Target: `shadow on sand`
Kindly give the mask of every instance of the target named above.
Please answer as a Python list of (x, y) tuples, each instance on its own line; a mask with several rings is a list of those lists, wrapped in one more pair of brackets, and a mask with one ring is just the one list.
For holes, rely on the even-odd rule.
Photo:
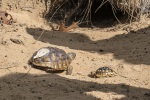
[[(90, 92), (94, 91), (114, 94), (115, 95), (123, 95), (123, 98), (119, 99), (120, 100), (150, 100), (150, 89), (142, 88), (131, 86), (124, 84), (100, 84), (93, 82), (82, 81), (74, 79), (68, 79), (55, 74), (35, 75), (33, 75), (29, 74), (22, 78), (18, 80), (16, 80), (25, 74), (19, 73), (21, 74), (10, 74), (6, 76), (0, 78), (0, 100), (46, 100), (104, 100), (103, 98), (99, 98), (99, 99), (89, 94), (87, 96), (86, 92)], [(117, 98), (115, 99), (114, 97), (114, 100), (118, 100)]]
[[(148, 26), (147, 28), (141, 29), (137, 31), (132, 33), (126, 34), (117, 35), (111, 38), (102, 40), (92, 41), (89, 37), (79, 33), (73, 33), (61, 32), (57, 32), (45, 30), (43, 35), (42, 36), (39, 40), (40, 41), (48, 43), (55, 45), (68, 47), (72, 49), (88, 51), (89, 52), (96, 52), (101, 54), (112, 53), (114, 54), (114, 58), (117, 59), (122, 59), (129, 63), (136, 64), (144, 64), (149, 65), (150, 63), (150, 41), (150, 29)], [(36, 39), (40, 36), (42, 29), (38, 28), (27, 28), (26, 31)]]

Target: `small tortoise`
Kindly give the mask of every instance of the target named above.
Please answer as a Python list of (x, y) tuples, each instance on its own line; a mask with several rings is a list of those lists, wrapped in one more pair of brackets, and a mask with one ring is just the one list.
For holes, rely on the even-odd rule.
[(116, 76), (116, 72), (112, 69), (109, 67), (100, 67), (100, 68), (93, 72), (91, 72), (90, 76), (96, 78), (109, 77), (111, 77)]
[(29, 65), (30, 64), (33, 66), (37, 66), (42, 69), (43, 68), (47, 68), (46, 71), (52, 71), (50, 72), (58, 71), (62, 71), (66, 70), (68, 72), (65, 74), (70, 75), (72, 73), (73, 67), (69, 64), (71, 64), (72, 60), (74, 60), (76, 56), (76, 54), (72, 52), (68, 53), (67, 53), (63, 50), (58, 48), (52, 47), (44, 47), (40, 49), (36, 52), (35, 52), (29, 61)]

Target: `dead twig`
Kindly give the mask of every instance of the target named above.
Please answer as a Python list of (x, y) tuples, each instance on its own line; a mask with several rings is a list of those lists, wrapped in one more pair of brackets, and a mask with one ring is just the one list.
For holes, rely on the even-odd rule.
[(70, 26), (66, 27), (63, 21), (61, 21), (59, 27), (59, 29), (55, 29), (53, 25), (51, 23), (50, 26), (51, 27), (53, 31), (57, 31), (66, 32), (77, 27), (78, 27), (79, 23), (79, 21), (75, 22), (73, 22)]
[(27, 72), (28, 73), (26, 73), (17, 79), (15, 80), (17, 81), (22, 78), (26, 76), (30, 71), (31, 69), (31, 65), (30, 68)]
[(69, 27), (65, 27), (64, 23), (62, 22), (61, 21), (60, 26), (58, 30), (64, 32), (66, 32), (72, 29), (77, 27), (79, 23), (79, 21), (75, 22), (73, 22)]
[(44, 30), (42, 30), (42, 32), (36, 41), (33, 43), (31, 44), (35, 44), (41, 37), (44, 33)]

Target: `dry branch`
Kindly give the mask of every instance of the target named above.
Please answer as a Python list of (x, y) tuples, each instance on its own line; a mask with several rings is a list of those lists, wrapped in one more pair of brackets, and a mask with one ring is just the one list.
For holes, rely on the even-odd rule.
[(53, 31), (57, 31), (66, 32), (77, 27), (78, 27), (79, 23), (79, 21), (75, 22), (74, 22), (69, 26), (68, 27), (66, 26), (65, 25), (63, 21), (61, 21), (59, 27), (59, 29), (55, 29), (53, 25), (51, 23), (50, 26), (51, 27)]
[(60, 26), (58, 30), (64, 32), (66, 32), (77, 27), (78, 27), (79, 21), (75, 22), (74, 22), (68, 27), (66, 27), (62, 21), (60, 24)]

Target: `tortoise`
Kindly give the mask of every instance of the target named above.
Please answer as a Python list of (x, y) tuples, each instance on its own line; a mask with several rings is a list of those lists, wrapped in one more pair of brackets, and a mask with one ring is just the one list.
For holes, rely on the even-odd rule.
[(116, 72), (112, 69), (109, 67), (101, 67), (95, 71), (91, 72), (90, 76), (96, 78), (110, 77), (116, 76)]
[(44, 47), (42, 48), (41, 48), (33, 54), (33, 55), (29, 61), (29, 64), (33, 65), (31, 66), (36, 66), (42, 69), (42, 68), (46, 68), (46, 71), (49, 72), (62, 71), (66, 70), (66, 74), (69, 75), (72, 73), (73, 67), (70, 65), (73, 59), (74, 60), (76, 56), (77, 55), (73, 52), (67, 53), (63, 50), (55, 47)]

